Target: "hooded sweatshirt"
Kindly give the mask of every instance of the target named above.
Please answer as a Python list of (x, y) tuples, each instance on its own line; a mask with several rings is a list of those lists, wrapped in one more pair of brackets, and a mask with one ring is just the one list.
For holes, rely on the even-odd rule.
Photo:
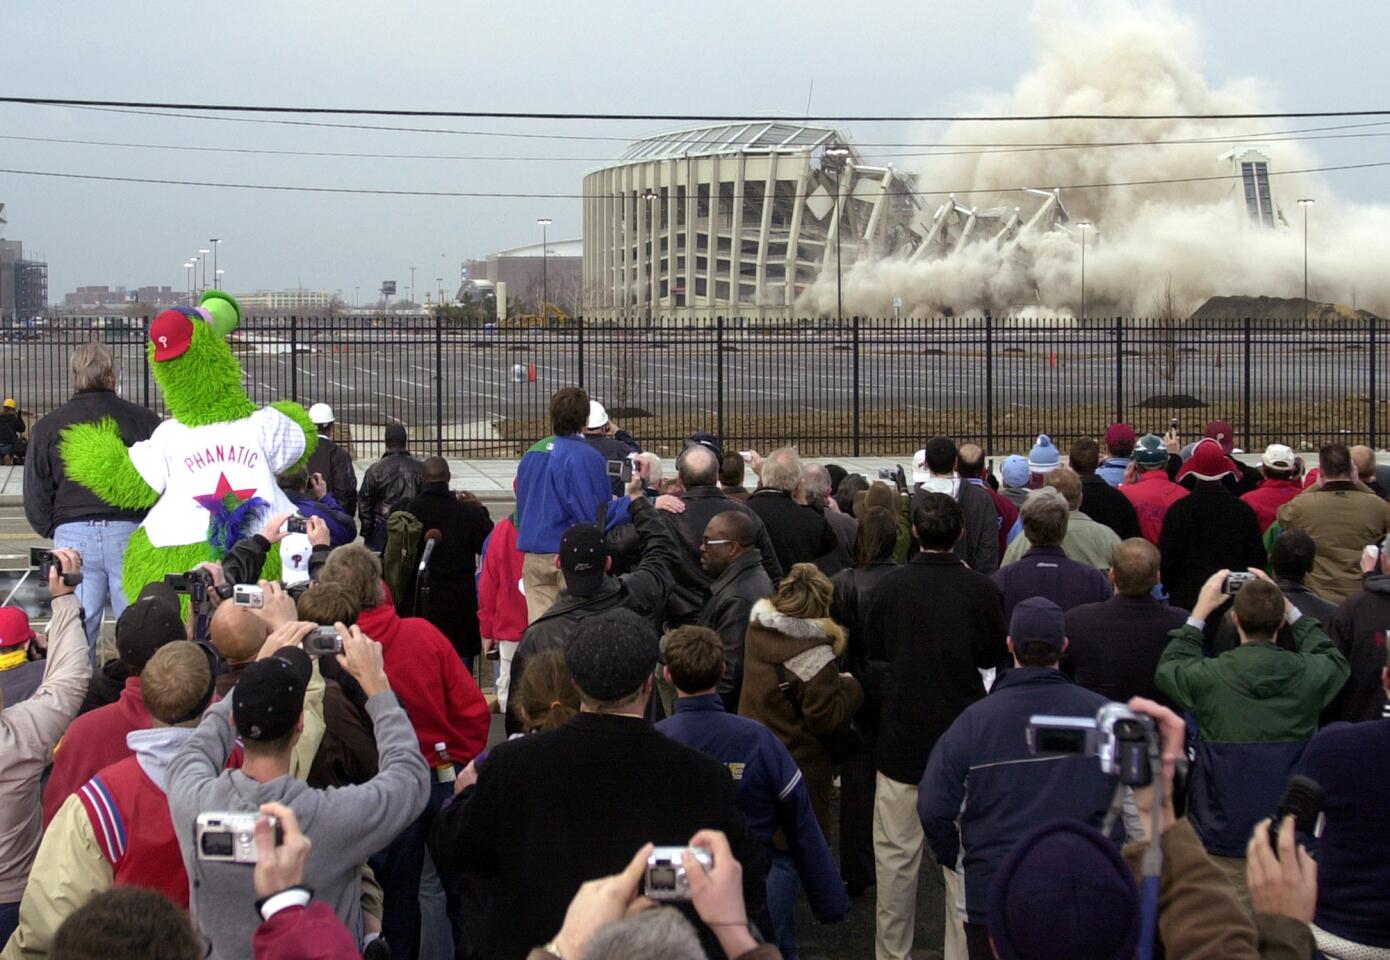
[(1323, 717), (1323, 724), (1337, 720), (1360, 722), (1381, 719), (1390, 709), (1380, 672), (1386, 663), (1387, 637), (1390, 633), (1390, 575), (1380, 573), (1364, 576), (1361, 591), (1339, 605), (1329, 620), (1328, 633), (1333, 643), (1350, 664), (1350, 677)]

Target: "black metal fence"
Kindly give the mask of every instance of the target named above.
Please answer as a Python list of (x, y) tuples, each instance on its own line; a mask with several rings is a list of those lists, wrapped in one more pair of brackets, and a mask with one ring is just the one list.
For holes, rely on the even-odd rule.
[[(1040, 432), (1061, 443), (1082, 435), (1097, 436), (1114, 420), (1161, 433), (1175, 416), (1188, 435), (1215, 417), (1232, 421), (1242, 447), (1255, 450), (1272, 441), (1315, 444), (1333, 439), (1377, 443), (1388, 397), (1377, 367), (1387, 347), (1386, 332), (1370, 317), (1316, 327), (1262, 318), (1208, 321), (1121, 318), (1074, 321), (977, 317), (763, 321), (573, 322), (565, 327), (465, 327), (428, 317), (314, 317), (249, 317), (233, 338), (251, 399), (329, 403), (356, 441), (357, 456), (373, 456), (384, 425), (403, 422), (411, 432), (413, 449), (457, 457), (516, 457), (547, 430), (547, 399), (557, 387), (580, 383), (650, 450), (673, 454), (692, 431), (709, 429), (735, 450), (793, 444), (812, 455), (903, 455), (937, 432), (981, 443), (992, 455), (1025, 450)], [(28, 413), (40, 416), (69, 397), (68, 357), (75, 347), (95, 336), (110, 344), (120, 364), (122, 395), (165, 412), (144, 348), (146, 321), (119, 319), (26, 331), (0, 343), (4, 390)]]

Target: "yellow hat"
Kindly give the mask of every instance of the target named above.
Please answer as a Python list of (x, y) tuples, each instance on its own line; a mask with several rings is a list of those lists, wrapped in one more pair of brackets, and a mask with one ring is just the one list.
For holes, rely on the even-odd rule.
[(3, 403), (3, 408), (14, 408), (17, 406), (16, 401), (12, 398), (6, 398)]

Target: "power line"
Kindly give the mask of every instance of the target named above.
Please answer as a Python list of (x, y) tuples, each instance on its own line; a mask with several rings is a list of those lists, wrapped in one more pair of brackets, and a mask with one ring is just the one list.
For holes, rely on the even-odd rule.
[(1144, 120), (1206, 120), (1390, 116), (1390, 109), (1229, 113), (1113, 114), (1030, 114), (985, 116), (973, 115), (878, 115), (752, 116), (745, 114), (582, 113), (527, 111), (460, 111), (342, 107), (318, 107), (271, 105), (221, 104), (0, 96), (0, 101), (19, 105), (120, 108), (164, 110), (194, 110), (215, 112), (379, 116), (566, 121), (656, 121), (735, 123), (783, 123), (798, 125), (814, 122), (1015, 122), (1064, 120), (1113, 121)]
[(505, 161), (509, 162), (530, 161), (611, 162), (609, 157), (563, 157), (538, 155), (526, 156), (417, 154), (294, 150), (132, 142), (15, 135), (0, 135), (0, 140), (77, 145), (104, 146), (141, 149), (282, 156), (365, 159), (428, 160), (463, 161)]
[[(381, 196), (399, 196), (477, 199), (630, 199), (630, 195), (609, 194), (410, 190), (241, 183), (71, 173), (0, 168), (0, 174), (77, 180), (174, 186), (188, 186), (284, 192), (294, 192)], [(1059, 185), (1049, 189), (1072, 191), (1238, 180), (1238, 173), (1197, 177), (1167, 178), (1101, 183)], [(1020, 192), (1027, 188), (1019, 187), (881, 191), (884, 196), (908, 196), (998, 194)], [(1381, 161), (1286, 170), (1269, 171), (1271, 177), (1390, 167), (1390, 161)]]

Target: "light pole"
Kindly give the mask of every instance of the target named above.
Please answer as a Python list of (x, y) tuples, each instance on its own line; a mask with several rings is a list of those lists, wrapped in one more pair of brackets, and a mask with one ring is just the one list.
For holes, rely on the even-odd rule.
[(1086, 318), (1086, 298), (1085, 275), (1086, 229), (1091, 226), (1090, 221), (1082, 220), (1076, 223), (1081, 232), (1081, 320), (1084, 325)]
[(192, 306), (193, 296), (193, 272), (195, 268), (194, 260), (185, 261), (184, 266), (186, 270), (186, 293), (189, 306)]
[(411, 279), (411, 300), (412, 304), (416, 304), (415, 273), (416, 269), (415, 265), (410, 267)]
[(207, 290), (207, 256), (212, 252), (207, 249), (200, 249), (199, 252), (201, 261), (202, 273), (201, 290)]
[(218, 261), (218, 252), (221, 239), (216, 237), (208, 239), (211, 244), (212, 244), (214, 283), (220, 287), (220, 277), (222, 273), (217, 267)]
[[(657, 193), (649, 187), (644, 190), (642, 196), (647, 224), (647, 231), (648, 243), (652, 252), (648, 257), (650, 277), (656, 276), (659, 259), (657, 254), (659, 246), (655, 238), (657, 224), (653, 217), (653, 204), (657, 197)], [(647, 325), (650, 329), (655, 304), (647, 299), (652, 283), (648, 280), (647, 290), (640, 291), (641, 295), (646, 303), (646, 317)]]
[(225, 271), (215, 268), (214, 271), (214, 284), (217, 289), (223, 289), (222, 277)]
[(1304, 242), (1303, 256), (1304, 278), (1303, 289), (1304, 311), (1304, 326), (1306, 331), (1308, 320), (1308, 300), (1309, 296), (1308, 283), (1308, 208), (1316, 202), (1311, 198), (1301, 198), (1296, 201), (1302, 208), (1303, 212)]
[(438, 306), (442, 308), (444, 303), (443, 277), (436, 277), (439, 296), (438, 302)]
[(851, 151), (848, 146), (843, 144), (830, 144), (823, 152), (823, 158), (831, 158), (836, 173), (835, 188), (835, 245), (836, 253), (837, 327), (842, 325), (843, 319), (841, 251), (842, 243), (842, 211), (840, 198), (843, 170)]
[(552, 222), (551, 218), (537, 218), (537, 224), (541, 226), (543, 238), (542, 247), (543, 273), (543, 293), (541, 306), (539, 312), (540, 316), (544, 319), (548, 295), (548, 227)]

